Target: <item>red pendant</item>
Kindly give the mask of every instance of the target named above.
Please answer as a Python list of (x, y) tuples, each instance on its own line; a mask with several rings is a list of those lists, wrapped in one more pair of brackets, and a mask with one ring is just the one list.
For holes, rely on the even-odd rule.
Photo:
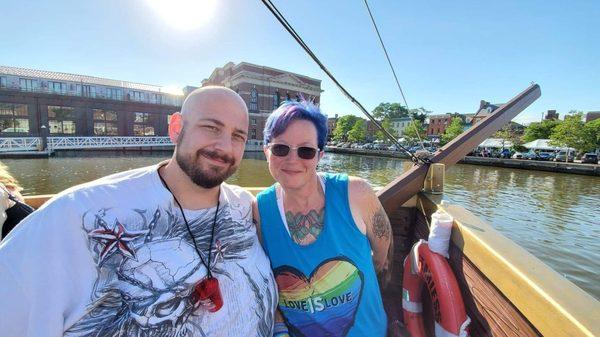
[(199, 298), (200, 303), (207, 308), (208, 312), (215, 312), (219, 310), (223, 305), (223, 301), (220, 290), (219, 285), (218, 278), (210, 277), (203, 280), (195, 286), (195, 291)]

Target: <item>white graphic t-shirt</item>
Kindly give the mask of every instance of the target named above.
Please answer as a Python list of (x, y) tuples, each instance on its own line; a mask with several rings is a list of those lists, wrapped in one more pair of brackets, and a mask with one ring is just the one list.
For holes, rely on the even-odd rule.
[[(270, 265), (257, 238), (252, 218), (252, 195), (237, 186), (222, 184), (219, 208), (215, 227), (210, 266), (213, 276), (218, 279), (224, 305), (218, 312), (211, 313), (200, 302), (193, 288), (207, 276), (207, 270), (200, 258), (173, 197), (161, 183), (156, 165), (113, 175), (64, 191), (20, 223), (0, 245), (0, 336), (174, 336), (178, 337), (205, 336), (271, 336), (277, 296)], [(210, 239), (216, 207), (208, 209), (184, 211), (199, 251), (207, 263)]]

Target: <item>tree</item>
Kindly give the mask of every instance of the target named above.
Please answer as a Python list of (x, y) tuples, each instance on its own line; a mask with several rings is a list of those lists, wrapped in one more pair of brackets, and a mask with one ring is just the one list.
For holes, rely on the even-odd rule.
[(549, 139), (553, 129), (562, 122), (558, 120), (544, 120), (541, 122), (534, 122), (527, 126), (525, 130), (524, 134), (522, 138), (523, 142), (530, 142), (539, 139)]
[(408, 125), (404, 130), (404, 132), (403, 136), (409, 140), (415, 142), (413, 141), (418, 141), (419, 137), (416, 135), (419, 135), (421, 139), (425, 138), (426, 134), (426, 131), (424, 127), (422, 122), (419, 120), (415, 120)]
[(366, 124), (364, 120), (362, 119), (358, 119), (354, 124), (352, 128), (348, 133), (348, 135), (347, 139), (352, 142), (361, 142), (365, 140), (366, 136)]
[[(397, 133), (396, 129), (393, 128), (390, 119), (384, 119), (382, 123), (381, 124), (385, 130), (386, 130), (395, 137), (397, 138)], [(384, 141), (388, 140), (389, 137), (388, 137), (383, 131), (379, 130), (375, 132), (375, 137), (377, 140)]]
[(348, 134), (353, 127), (356, 122), (359, 118), (353, 115), (347, 115), (341, 117), (337, 120), (336, 127), (333, 132), (333, 139), (337, 141), (347, 141)]
[(584, 127), (583, 116), (583, 112), (572, 112), (572, 114), (565, 116), (564, 121), (555, 127), (550, 136), (551, 144), (557, 146), (575, 148), (577, 151), (584, 152), (590, 151), (594, 149), (596, 145), (596, 138), (591, 129)]
[(584, 128), (586, 128), (591, 135), (591, 139), (595, 139), (595, 143), (596, 149), (600, 148), (600, 119), (596, 119), (585, 124)]
[(406, 117), (409, 115), (409, 111), (403, 106), (399, 103), (392, 103), (382, 102), (372, 111), (373, 117), (378, 120), (392, 119), (397, 118)]
[(409, 115), (414, 119), (416, 120), (420, 120), (423, 124), (424, 123), (427, 118), (428, 114), (429, 114), (432, 112), (427, 110), (423, 107), (419, 107), (421, 108), (412, 109), (409, 111)]
[(441, 137), (441, 143), (442, 145), (447, 143), (451, 141), (451, 140), (455, 138), (463, 132), (463, 126), (462, 119), (459, 117), (454, 117), (451, 122), (450, 124), (445, 130)]

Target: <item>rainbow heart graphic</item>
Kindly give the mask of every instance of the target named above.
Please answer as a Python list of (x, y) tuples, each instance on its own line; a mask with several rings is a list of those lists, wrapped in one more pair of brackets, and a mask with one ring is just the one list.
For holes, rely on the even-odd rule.
[(293, 335), (310, 337), (318, 336), (344, 337), (353, 325), (363, 287), (363, 275), (352, 262), (345, 258), (338, 257), (324, 261), (312, 272), (309, 278), (295, 268), (288, 266), (277, 267), (274, 272), (279, 291), (279, 307)]

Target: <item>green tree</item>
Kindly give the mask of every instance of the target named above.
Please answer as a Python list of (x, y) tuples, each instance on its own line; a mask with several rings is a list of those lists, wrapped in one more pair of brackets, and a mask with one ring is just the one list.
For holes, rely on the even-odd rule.
[(591, 151), (595, 148), (597, 139), (590, 128), (586, 128), (583, 119), (583, 112), (571, 112), (571, 115), (567, 115), (562, 123), (561, 123), (554, 128), (550, 136), (551, 144), (557, 146), (574, 148), (578, 151), (583, 152)]
[(441, 143), (442, 145), (447, 143), (451, 141), (451, 140), (455, 138), (463, 132), (463, 126), (462, 119), (459, 117), (454, 117), (451, 122), (450, 124), (445, 130), (441, 137)]
[(353, 115), (347, 115), (340, 117), (337, 121), (336, 126), (333, 132), (333, 139), (337, 141), (344, 141), (348, 140), (348, 134), (353, 127), (356, 122), (359, 118)]
[[(395, 137), (397, 138), (397, 133), (396, 129), (393, 128), (390, 119), (385, 118), (381, 124), (385, 130), (386, 130)], [(375, 132), (375, 138), (378, 140), (385, 141), (389, 138), (383, 131), (379, 130)]]
[(423, 123), (425, 123), (426, 120), (429, 113), (430, 115), (431, 111), (427, 110), (423, 107), (421, 107), (419, 108), (412, 109), (409, 111), (409, 115), (414, 119), (419, 120)]
[(525, 130), (524, 134), (522, 138), (523, 142), (530, 142), (539, 139), (549, 139), (552, 132), (555, 127), (562, 122), (558, 120), (544, 120), (541, 122), (534, 122), (527, 126)]
[(393, 103), (381, 102), (372, 112), (372, 114), (375, 119), (380, 120), (391, 119), (396, 118), (407, 117), (409, 113), (407, 109), (399, 103)]
[(595, 140), (595, 144), (596, 148), (600, 148), (600, 119), (596, 119), (596, 120), (585, 123), (584, 129), (585, 128), (586, 128), (590, 134), (592, 139)]
[(421, 139), (425, 138), (426, 134), (426, 131), (424, 127), (422, 122), (419, 120), (415, 120), (408, 125), (404, 130), (403, 136), (407, 139), (412, 142), (418, 141), (419, 137), (416, 135), (419, 135)]
[(362, 119), (358, 119), (354, 124), (352, 128), (348, 133), (348, 135), (347, 139), (352, 142), (362, 142), (365, 140), (366, 136), (366, 124), (364, 120)]

